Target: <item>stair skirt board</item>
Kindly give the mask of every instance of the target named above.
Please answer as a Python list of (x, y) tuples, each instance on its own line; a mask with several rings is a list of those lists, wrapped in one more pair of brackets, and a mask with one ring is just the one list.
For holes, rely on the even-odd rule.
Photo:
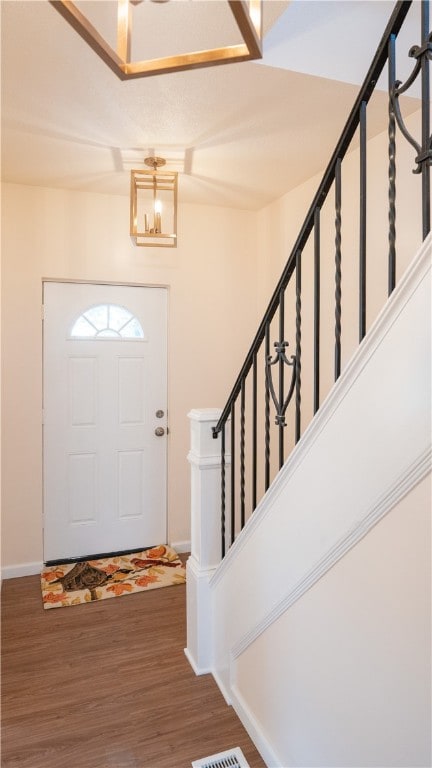
[(250, 768), (241, 749), (238, 747), (215, 754), (192, 762), (192, 768)]

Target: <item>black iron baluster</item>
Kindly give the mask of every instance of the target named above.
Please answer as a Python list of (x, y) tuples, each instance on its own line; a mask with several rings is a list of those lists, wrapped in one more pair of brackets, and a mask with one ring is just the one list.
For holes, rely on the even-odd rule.
[[(265, 383), (265, 492), (269, 488), (270, 482), (270, 393), (267, 378), (266, 376)], [(265, 359), (267, 362), (270, 352), (270, 332), (269, 323), (266, 323), (265, 336)]]
[[(284, 289), (282, 289), (280, 293), (279, 306), (279, 334), (280, 344), (282, 344), (284, 340)], [(284, 400), (284, 364), (282, 359), (279, 359), (279, 402), (282, 407)], [(279, 423), (279, 469), (283, 466), (284, 460), (284, 424)]]
[(295, 443), (299, 441), (301, 434), (301, 251), (297, 251), (296, 258), (296, 386), (296, 400), (295, 423)]
[[(389, 223), (389, 234), (388, 277), (388, 296), (394, 290), (396, 279), (396, 207), (395, 203), (396, 199), (396, 124), (394, 107), (391, 97), (389, 100), (389, 116), (388, 133), (389, 143), (388, 147), (389, 167), (388, 171), (389, 175), (389, 211), (388, 215)], [(395, 85), (395, 51), (396, 35), (390, 35), (388, 50), (388, 78), (389, 94), (393, 92)]]
[[(249, 351), (246, 357), (213, 433), (216, 439), (223, 422), (229, 415), (232, 401), (239, 395), (241, 378), (249, 372), (252, 362), (253, 350), (259, 348), (265, 336), (266, 324), (272, 320), (278, 306), (280, 290), (287, 285), (294, 271), (297, 250), (303, 250), (314, 227), (317, 214), (324, 203), (333, 183), (335, 163), (338, 157), (343, 158), (351, 145), (352, 140), (358, 127), (359, 110), (362, 102), (368, 103), (373, 93), (378, 79), (385, 65), (388, 55), (388, 42), (391, 34), (397, 35), (403, 24), (413, 0), (398, 0), (390, 18), (355, 102), (325, 171), (321, 181), (303, 222), (280, 279), (273, 293), (264, 316), (261, 321)], [(320, 397), (316, 397), (316, 409)]]
[(341, 160), (339, 157), (336, 162), (335, 175), (335, 265), (335, 358), (335, 381), (339, 378), (341, 370)]
[(231, 405), (231, 544), (234, 543), (235, 535), (235, 401), (233, 401)]
[(222, 427), (221, 434), (221, 529), (222, 545), (221, 549), (222, 559), (224, 558), (226, 549), (225, 540), (225, 533), (226, 535), (225, 526), (225, 426), (225, 422)]
[(314, 414), (318, 411), (319, 407), (320, 393), (320, 209), (317, 207), (314, 212)]
[[(258, 420), (257, 389), (262, 385), (257, 380), (261, 344), (265, 343), (266, 374), (265, 379), (265, 490), (269, 489), (271, 473), (270, 397), (275, 404), (279, 443), (279, 463), (284, 459), (283, 429), (286, 407), (295, 388), (296, 394), (295, 427), (295, 441), (300, 440), (301, 430), (302, 281), (301, 264), (303, 250), (314, 228), (313, 391), (314, 413), (320, 406), (320, 260), (320, 212), (333, 183), (335, 183), (336, 213), (335, 259), (336, 263), (335, 318), (335, 373), (337, 379), (341, 370), (341, 161), (348, 150), (356, 130), (360, 126), (359, 311), (359, 340), (366, 334), (366, 259), (367, 255), (366, 234), (366, 187), (367, 105), (386, 60), (390, 56), (389, 77), (392, 104), (389, 113), (389, 286), (390, 293), (395, 284), (396, 268), (395, 248), (396, 234), (395, 140), (396, 126), (416, 149), (417, 173), (423, 174), (423, 225), (425, 235), (430, 227), (430, 165), (432, 161), (432, 146), (428, 135), (430, 120), (427, 113), (422, 120), (422, 146), (410, 137), (403, 123), (398, 102), (400, 96), (422, 71), (422, 101), (429, 103), (429, 75), (428, 64), (432, 50), (432, 37), (426, 38), (428, 7), (422, 4), (422, 44), (411, 49), (410, 54), (417, 61), (414, 72), (403, 87), (395, 79), (395, 40), (412, 0), (397, 3), (347, 122), (326, 169), (261, 323), (213, 434), (215, 438), (223, 429), (222, 487), (222, 518), (223, 552), (229, 547), (229, 525), (227, 514), (229, 492), (227, 488), (228, 477), (225, 452), (227, 437), (225, 426), (230, 416), (232, 424), (231, 445), (232, 460), (231, 473), (231, 540), (235, 540), (236, 506), (240, 502), (243, 525), (250, 490), (252, 505), (256, 507), (259, 475), (257, 450)], [(288, 342), (283, 341), (284, 293), (296, 269), (296, 354), (289, 361), (285, 353)], [(244, 420), (249, 413), (249, 399), (246, 406), (246, 376), (252, 375), (251, 411), (252, 415), (252, 483), (249, 489), (249, 468), (245, 437), (247, 426)], [(274, 360), (270, 355), (270, 327), (279, 310), (280, 341), (275, 343), (276, 353)], [(284, 364), (291, 365), (293, 369), (288, 395), (283, 402)], [(279, 364), (278, 400), (271, 376), (271, 366)], [(240, 465), (236, 467), (235, 442), (239, 443)], [(235, 420), (237, 407), (241, 408), (236, 427)], [(240, 431), (240, 440), (234, 437), (236, 428)], [(241, 404), (235, 405), (241, 394)]]
[(245, 379), (243, 379), (241, 389), (240, 421), (240, 514), (241, 518), (240, 523), (242, 531), (245, 524)]
[[(421, 61), (422, 95), (422, 154), (429, 152), (429, 161), (425, 160), (422, 163), (422, 215), (423, 239), (426, 238), (430, 230), (430, 169), (432, 144), (432, 140), (430, 134), (430, 89), (429, 66), (429, 59), (427, 55), (423, 55)], [(421, 15), (421, 38), (422, 46), (427, 45), (430, 38), (429, 19), (429, 0), (422, 0)]]
[(256, 508), (257, 504), (257, 353), (255, 350), (253, 357), (253, 368), (252, 391), (252, 469), (252, 511)]
[(361, 342), (365, 335), (366, 331), (366, 233), (367, 211), (367, 194), (366, 171), (366, 156), (367, 138), (366, 115), (367, 103), (363, 101), (360, 108), (360, 211), (359, 246), (359, 341)]

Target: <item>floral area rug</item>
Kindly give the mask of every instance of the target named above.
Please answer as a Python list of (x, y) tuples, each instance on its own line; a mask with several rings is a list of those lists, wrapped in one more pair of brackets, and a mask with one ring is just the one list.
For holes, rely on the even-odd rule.
[(55, 608), (81, 604), (135, 593), (151, 589), (185, 583), (185, 569), (175, 550), (165, 545), (161, 545), (141, 552), (82, 562), (54, 565), (44, 568), (41, 575), (41, 585), (44, 608)]

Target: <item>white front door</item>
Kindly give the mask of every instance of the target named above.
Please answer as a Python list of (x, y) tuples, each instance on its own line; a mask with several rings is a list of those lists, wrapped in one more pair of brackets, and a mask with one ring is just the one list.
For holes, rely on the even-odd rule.
[(44, 560), (48, 561), (141, 548), (166, 542), (167, 364), (167, 289), (90, 284), (45, 282), (44, 290)]

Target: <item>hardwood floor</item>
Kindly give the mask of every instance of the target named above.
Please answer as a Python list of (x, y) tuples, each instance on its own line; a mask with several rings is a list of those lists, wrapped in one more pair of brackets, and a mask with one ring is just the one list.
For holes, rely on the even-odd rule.
[(196, 677), (183, 653), (186, 642), (185, 607), (185, 586), (174, 586), (86, 605), (47, 610), (43, 610), (38, 575), (4, 581), (2, 590), (2, 768), (188, 768), (193, 760), (240, 745), (252, 768), (261, 768), (265, 765), (231, 707), (226, 705), (211, 675)]

